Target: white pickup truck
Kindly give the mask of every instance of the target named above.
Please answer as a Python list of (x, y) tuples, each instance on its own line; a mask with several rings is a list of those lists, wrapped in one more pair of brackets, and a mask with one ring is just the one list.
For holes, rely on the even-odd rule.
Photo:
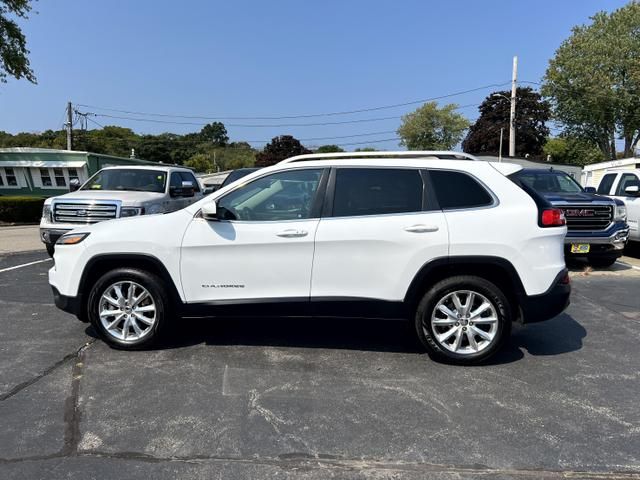
[(640, 242), (640, 169), (610, 169), (604, 175), (597, 189), (596, 193), (619, 199), (625, 203), (627, 211), (627, 222), (630, 228), (629, 237), (629, 241)]
[(203, 193), (191, 169), (159, 165), (157, 166), (129, 166), (107, 167), (98, 172), (82, 185), (72, 184), (70, 193), (47, 199), (44, 204), (40, 226), (40, 237), (45, 244), (49, 254), (53, 255), (55, 242), (64, 234), (76, 228), (106, 220), (142, 215), (166, 213), (181, 209), (202, 198)]

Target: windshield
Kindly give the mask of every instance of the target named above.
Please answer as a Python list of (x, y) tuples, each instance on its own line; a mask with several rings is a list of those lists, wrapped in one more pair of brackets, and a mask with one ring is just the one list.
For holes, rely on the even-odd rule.
[(103, 190), (157, 192), (162, 194), (165, 190), (166, 180), (166, 172), (153, 170), (141, 169), (110, 169), (100, 171), (91, 178), (82, 186), (81, 190)]
[(515, 175), (521, 182), (540, 193), (578, 193), (583, 191), (582, 187), (570, 176), (562, 172), (542, 171), (538, 172), (522, 171)]

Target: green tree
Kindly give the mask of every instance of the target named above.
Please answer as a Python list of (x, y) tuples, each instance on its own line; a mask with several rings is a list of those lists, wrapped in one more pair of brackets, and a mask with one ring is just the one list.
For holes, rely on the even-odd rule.
[(469, 121), (456, 111), (458, 105), (452, 104), (439, 108), (436, 102), (429, 102), (420, 107), (415, 111), (402, 117), (402, 124), (396, 132), (401, 139), (400, 144), (411, 150), (449, 150), (459, 143), (469, 125)]
[(31, 0), (0, 0), (0, 82), (6, 83), (7, 76), (9, 75), (17, 79), (24, 78), (33, 83), (37, 83), (35, 75), (31, 68), (28, 57), (29, 51), (26, 47), (26, 39), (21, 29), (14, 19), (8, 18), (11, 16), (26, 20), (31, 9)]
[(226, 146), (229, 140), (226, 128), (223, 123), (219, 122), (214, 122), (204, 126), (201, 130), (199, 134), (203, 141), (209, 142), (218, 147)]
[(184, 165), (195, 170), (197, 172), (203, 172), (208, 173), (213, 171), (213, 162), (211, 158), (205, 154), (199, 153), (192, 156), (191, 158), (184, 162)]
[[(500, 143), (500, 130), (504, 127), (503, 144), (503, 154), (507, 151), (508, 142), (510, 110), (509, 91), (494, 92), (485, 98), (479, 108), (480, 115), (476, 121), (469, 129), (466, 137), (462, 144), (463, 150), (470, 153), (481, 153), (498, 154)], [(543, 147), (550, 132), (546, 124), (550, 117), (550, 104), (530, 87), (518, 88), (516, 93), (517, 103), (515, 122), (516, 130), (516, 156), (523, 156), (527, 154), (536, 156), (541, 154)]]
[(555, 117), (566, 126), (566, 133), (596, 143), (606, 158), (612, 160), (616, 158), (616, 137), (624, 140), (624, 156), (632, 156), (640, 136), (640, 41), (640, 4), (634, 1), (611, 13), (600, 12), (593, 16), (591, 24), (574, 27), (571, 36), (562, 43), (549, 63), (544, 79), (542, 93), (550, 98)]
[(364, 147), (360, 148), (356, 148), (355, 151), (356, 152), (373, 152), (378, 151), (376, 148), (372, 147)]
[(258, 153), (256, 157), (255, 165), (259, 167), (264, 167), (273, 165), (287, 158), (298, 155), (310, 153), (312, 152), (305, 148), (299, 141), (289, 134), (275, 137), (264, 147), (263, 151)]
[(552, 163), (559, 163), (572, 164), (582, 166), (603, 161), (605, 159), (603, 154), (597, 146), (591, 142), (583, 139), (569, 136), (560, 136), (562, 137), (551, 138), (546, 142), (543, 148), (545, 156), (549, 156)]
[(315, 151), (315, 153), (335, 153), (344, 152), (344, 149), (336, 145), (325, 145), (318, 147)]

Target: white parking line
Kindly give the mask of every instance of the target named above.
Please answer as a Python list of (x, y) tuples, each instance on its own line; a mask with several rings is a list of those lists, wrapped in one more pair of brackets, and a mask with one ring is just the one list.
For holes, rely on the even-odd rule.
[(0, 269), (0, 273), (2, 273), (29, 266), (53, 260), (51, 258), (47, 258), (47, 259), (40, 260), (27, 263), (15, 266), (2, 269)]
[(636, 270), (640, 270), (640, 267), (623, 262), (619, 261), (617, 261), (615, 262), (623, 266), (628, 267), (629, 267)]

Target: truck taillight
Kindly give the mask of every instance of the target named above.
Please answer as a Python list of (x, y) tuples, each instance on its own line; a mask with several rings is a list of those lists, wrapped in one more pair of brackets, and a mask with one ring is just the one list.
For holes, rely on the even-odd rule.
[(561, 209), (553, 208), (542, 210), (541, 217), (541, 225), (544, 227), (549, 227), (562, 226), (566, 225), (566, 220), (564, 214)]

